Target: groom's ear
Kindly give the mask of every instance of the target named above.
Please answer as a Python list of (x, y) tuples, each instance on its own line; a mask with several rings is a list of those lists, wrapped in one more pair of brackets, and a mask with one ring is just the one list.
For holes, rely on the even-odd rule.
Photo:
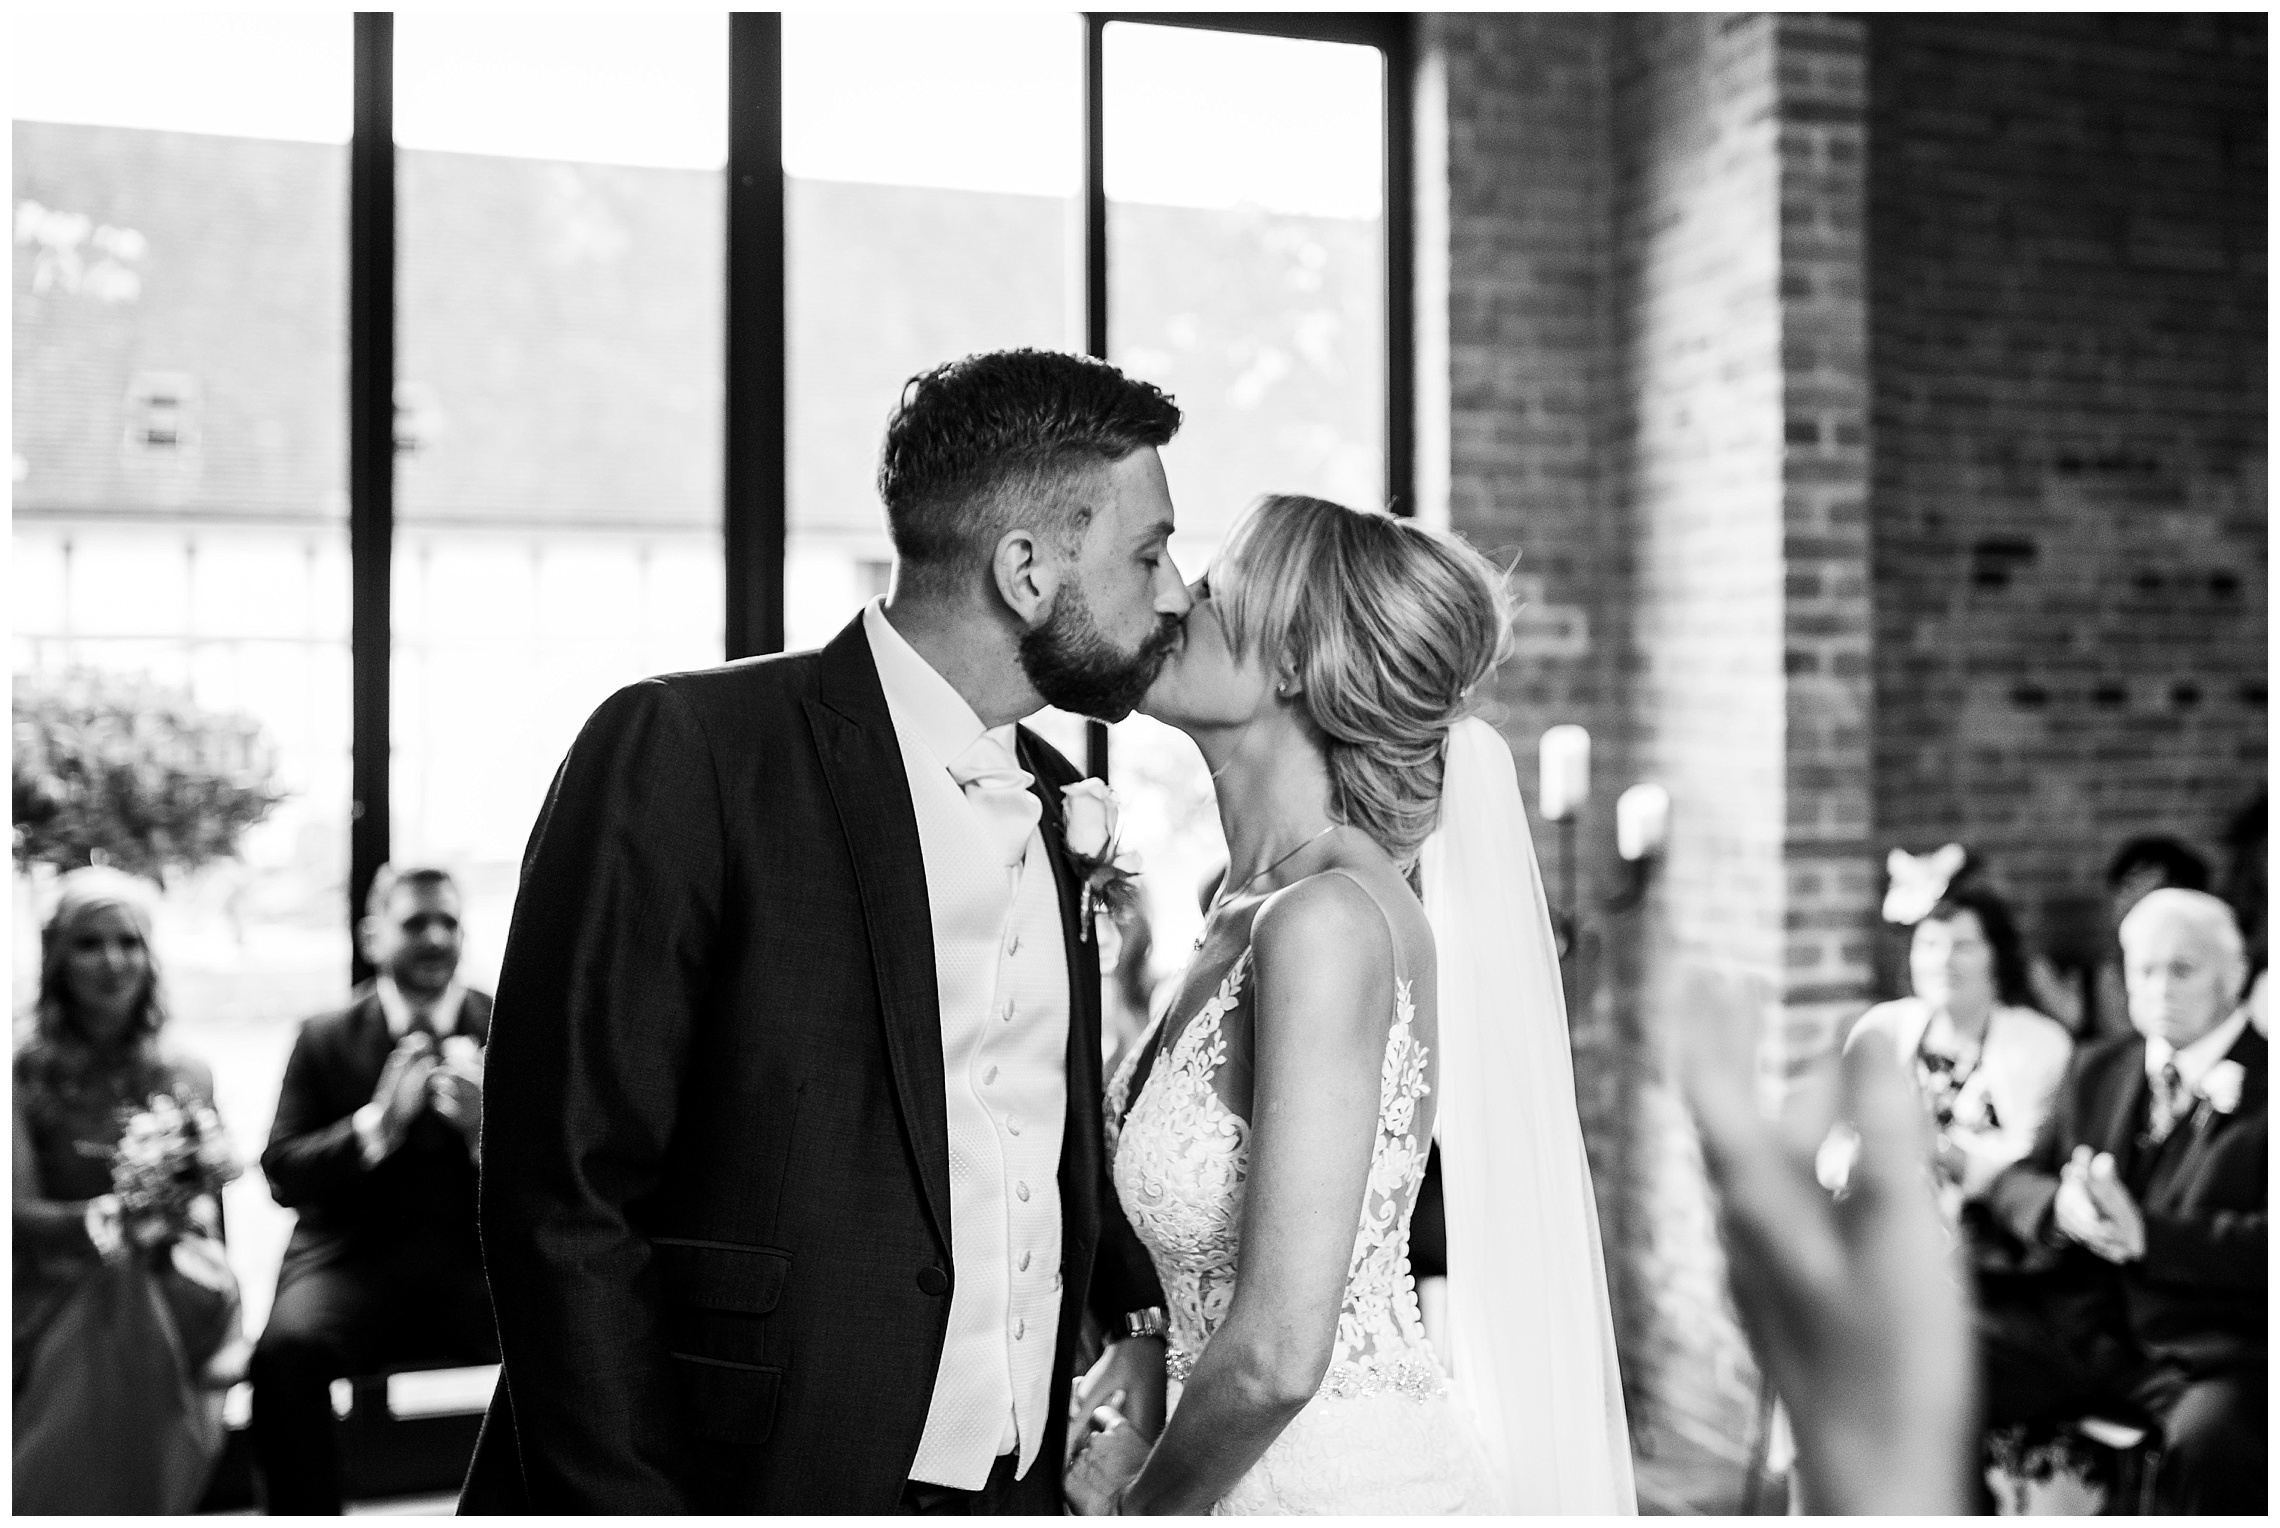
[(999, 596), (1025, 626), (1036, 626), (1049, 610), (1058, 585), (1061, 570), (1047, 554), (1042, 538), (1028, 529), (1013, 529), (1000, 538), (994, 551), (990, 573)]

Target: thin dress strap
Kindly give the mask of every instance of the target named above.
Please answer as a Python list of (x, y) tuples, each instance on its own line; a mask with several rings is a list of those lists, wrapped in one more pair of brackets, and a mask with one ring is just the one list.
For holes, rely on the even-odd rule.
[(1394, 968), (1394, 976), (1397, 992), (1406, 984), (1401, 944), (1398, 929), (1388, 909), (1368, 882), (1351, 870), (1341, 866), (1333, 866), (1327, 871), (1345, 877), (1358, 886), (1378, 909), (1387, 926)]

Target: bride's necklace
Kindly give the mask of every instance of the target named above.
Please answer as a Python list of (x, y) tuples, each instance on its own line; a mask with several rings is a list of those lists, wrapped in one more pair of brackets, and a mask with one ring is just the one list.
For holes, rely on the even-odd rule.
[(1203, 921), (1192, 947), (1196, 951), (1200, 951), (1212, 921), (1220, 909), (1319, 840), (1335, 830), (1341, 824), (1331, 823), (1239, 884), (1230, 887), (1224, 884), (1205, 911)]

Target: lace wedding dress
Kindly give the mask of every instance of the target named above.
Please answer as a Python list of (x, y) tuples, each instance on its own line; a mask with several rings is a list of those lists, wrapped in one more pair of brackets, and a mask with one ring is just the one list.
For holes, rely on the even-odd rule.
[[(1415, 1037), (1409, 984), (1397, 975), (1396, 1011), (1383, 1062), (1376, 1141), (1329, 1369), (1317, 1394), (1214, 1510), (1216, 1514), (1447, 1514), (1504, 1510), (1474, 1427), (1423, 1335), (1407, 1254), (1409, 1226), (1429, 1148), (1418, 1129), (1420, 1101), (1430, 1092), (1427, 1048)], [(1150, 1252), (1167, 1298), (1169, 1405), (1176, 1409), (1181, 1384), (1226, 1314), (1239, 1276), (1241, 1223), (1249, 1161), (1249, 1124), (1220, 1101), (1212, 1082), (1228, 1051), (1224, 1024), (1240, 1007), (1251, 959), (1246, 948), (1207, 1003), (1158, 1058), (1137, 1098), (1129, 1097), (1137, 1061), (1151, 1046), (1137, 1043), (1109, 1084), (1105, 1125), (1114, 1181), (1126, 1214)]]

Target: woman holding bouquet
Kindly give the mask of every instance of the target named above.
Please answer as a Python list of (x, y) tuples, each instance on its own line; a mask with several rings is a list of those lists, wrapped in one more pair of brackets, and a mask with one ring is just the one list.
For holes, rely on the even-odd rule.
[(196, 1507), (222, 1445), (220, 1397), (243, 1353), (236, 1288), (222, 1254), (217, 1190), (235, 1172), (212, 1110), (209, 1069), (160, 1050), (165, 1010), (150, 945), (151, 899), (140, 881), (99, 866), (65, 874), (56, 910), (43, 930), (41, 975), (35, 1009), (21, 1027), (14, 1059), (13, 1508), (18, 1513), (180, 1513)]

